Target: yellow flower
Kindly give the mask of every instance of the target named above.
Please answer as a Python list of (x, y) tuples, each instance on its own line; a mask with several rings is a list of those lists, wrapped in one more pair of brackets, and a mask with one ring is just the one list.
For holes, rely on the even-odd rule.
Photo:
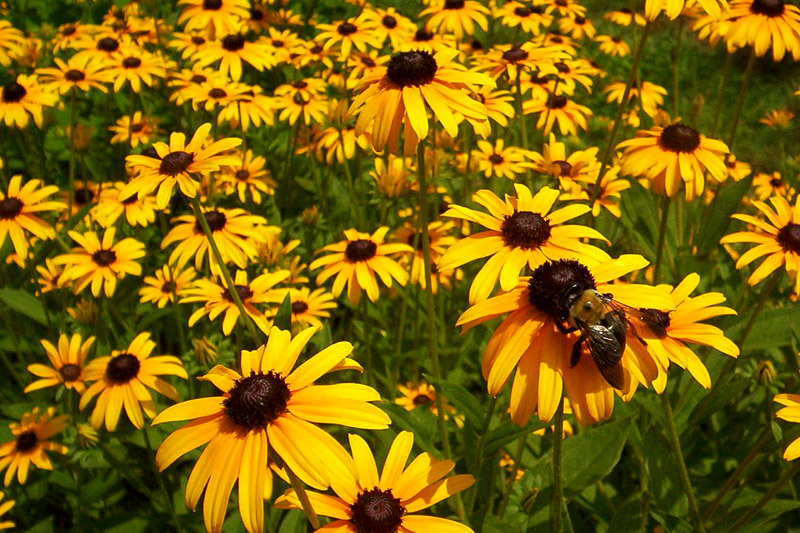
[(419, 13), (420, 17), (430, 16), (425, 28), (430, 30), (454, 35), (456, 39), (460, 41), (464, 35), (474, 35), (476, 26), (485, 32), (489, 28), (486, 16), (490, 13), (489, 9), (475, 0), (444, 0), (444, 2), (434, 4)]
[(784, 129), (788, 127), (795, 114), (787, 109), (779, 109), (770, 111), (769, 111), (764, 118), (759, 119), (759, 122), (764, 124), (773, 129)]
[(13, 423), (8, 426), (15, 439), (0, 446), (0, 471), (7, 469), (4, 478), (4, 485), (9, 486), (15, 474), (20, 484), (26, 483), (31, 463), (41, 469), (52, 470), (52, 465), (46, 451), (63, 454), (67, 454), (67, 446), (48, 440), (53, 436), (63, 431), (67, 425), (67, 415), (54, 416), (55, 408), (50, 406), (40, 417), (38, 407), (22, 416), (20, 423)]
[[(795, 423), (800, 422), (800, 394), (777, 394), (774, 399), (777, 403), (785, 406), (777, 412), (776, 416), (781, 419), (786, 421)], [(784, 452), (783, 458), (788, 461), (792, 461), (800, 457), (800, 437), (791, 442)]]
[(144, 286), (139, 289), (140, 303), (155, 303), (159, 309), (164, 308), (167, 304), (175, 301), (176, 296), (179, 298), (185, 295), (186, 290), (192, 286), (196, 273), (194, 269), (190, 268), (182, 270), (172, 268), (168, 265), (164, 265), (162, 268), (155, 271), (154, 276), (145, 276), (143, 280)]
[[(679, 16), (683, 10), (687, 0), (646, 0), (645, 7), (645, 15), (649, 21), (655, 20), (662, 11), (666, 13), (667, 17), (672, 21)], [(696, 0), (699, 5), (711, 16), (717, 19), (721, 18), (723, 9), (728, 10), (727, 0)]]
[(83, 379), (84, 362), (89, 351), (95, 340), (94, 336), (89, 337), (84, 342), (80, 334), (75, 334), (69, 337), (65, 334), (60, 334), (57, 348), (47, 340), (40, 340), (53, 368), (40, 364), (32, 364), (28, 366), (28, 371), (41, 379), (32, 383), (25, 388), (25, 393), (61, 384), (68, 389), (74, 389), (81, 395), (86, 389)]
[(56, 201), (43, 201), (59, 190), (55, 185), (40, 187), (43, 183), (38, 179), (30, 180), (22, 186), (22, 175), (16, 175), (11, 178), (6, 193), (0, 192), (0, 246), (5, 243), (7, 235), (11, 240), (16, 254), (23, 259), (28, 257), (29, 239), (25, 233), (30, 233), (40, 239), (51, 239), (55, 237), (55, 232), (52, 226), (40, 218), (35, 214), (46, 211), (57, 211), (67, 208), (64, 203)]
[(724, 37), (731, 47), (741, 47), (748, 45), (754, 47), (755, 55), (762, 58), (771, 47), (773, 60), (780, 63), (787, 51), (791, 54), (794, 61), (800, 61), (800, 9), (795, 5), (779, 0), (733, 0), (728, 16), (732, 22)]
[(88, 56), (82, 57), (72, 57), (66, 62), (58, 58), (54, 58), (57, 68), (41, 68), (36, 71), (41, 77), (43, 83), (48, 90), (56, 91), (63, 95), (74, 88), (86, 92), (93, 88), (97, 89), (106, 94), (108, 90), (104, 84), (109, 83), (113, 78), (105, 68), (105, 64)]
[(107, 128), (114, 134), (110, 142), (113, 144), (130, 142), (131, 148), (137, 148), (140, 144), (149, 145), (152, 138), (162, 133), (158, 127), (158, 119), (144, 116), (142, 112), (136, 111), (131, 119), (130, 115), (126, 115), (117, 120), (115, 124)]
[(37, 76), (18, 75), (15, 80), (3, 86), (0, 92), (0, 117), (7, 127), (26, 128), (30, 114), (36, 125), (41, 129), (43, 118), (43, 107), (53, 106), (58, 100), (57, 94), (47, 91), (44, 86), (38, 84)]

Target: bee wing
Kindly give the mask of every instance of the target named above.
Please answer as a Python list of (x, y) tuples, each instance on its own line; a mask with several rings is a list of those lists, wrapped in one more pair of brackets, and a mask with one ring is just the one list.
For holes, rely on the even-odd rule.
[(587, 328), (586, 340), (590, 353), (600, 373), (609, 384), (616, 389), (622, 390), (624, 385), (624, 374), (622, 366), (619, 363), (622, 353), (623, 347), (611, 329), (601, 325), (594, 325)]

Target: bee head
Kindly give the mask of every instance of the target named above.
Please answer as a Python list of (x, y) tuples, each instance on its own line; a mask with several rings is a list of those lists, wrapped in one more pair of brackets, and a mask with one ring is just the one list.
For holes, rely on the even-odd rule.
[(569, 315), (570, 308), (585, 291), (596, 289), (594, 278), (588, 268), (577, 260), (546, 261), (533, 271), (528, 286), (528, 299), (536, 308), (548, 314), (558, 321), (566, 320)]

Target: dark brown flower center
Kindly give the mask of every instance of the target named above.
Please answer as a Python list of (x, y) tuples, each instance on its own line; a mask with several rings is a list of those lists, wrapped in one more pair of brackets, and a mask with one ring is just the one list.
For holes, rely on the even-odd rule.
[(299, 80), (292, 83), (292, 87), (296, 89), (304, 89), (308, 87), (308, 82), (307, 82), (303, 80)]
[(229, 397), (223, 400), (224, 413), (233, 423), (243, 428), (252, 429), (265, 426), (272, 422), (286, 412), (291, 392), (285, 380), (280, 373), (271, 371), (266, 374), (251, 372), (249, 376), (236, 380), (234, 386), (228, 391)]
[[(225, 227), (227, 220), (226, 216), (221, 212), (217, 210), (212, 210), (203, 214), (209, 227), (212, 232), (220, 231)], [(198, 219), (195, 223), (195, 232), (199, 234), (203, 233), (202, 227)]]
[(76, 205), (81, 206), (87, 205), (89, 203), (94, 199), (94, 194), (91, 189), (84, 187), (83, 188), (77, 189), (74, 194), (74, 201)]
[(438, 69), (436, 61), (432, 55), (426, 51), (420, 50), (396, 53), (390, 60), (387, 65), (386, 75), (394, 84), (403, 87), (424, 85), (429, 83), (433, 80)]
[(142, 121), (138, 123), (134, 123), (130, 125), (130, 131), (133, 133), (138, 133), (142, 131), (144, 129), (145, 125)]
[(26, 89), (21, 85), (15, 81), (4, 86), (2, 92), (2, 98), (3, 102), (12, 103), (19, 102), (24, 98), (27, 93)]
[(785, 4), (784, 0), (754, 0), (750, 7), (751, 13), (763, 15), (770, 17), (777, 17), (783, 15), (785, 8)]
[(560, 109), (566, 106), (568, 101), (566, 97), (562, 95), (558, 95), (550, 94), (547, 99), (546, 106), (550, 109)]
[(562, 62), (559, 62), (554, 65), (558, 72), (563, 73), (568, 73), (571, 71), (570, 67), (566, 64)]
[(308, 304), (303, 301), (296, 301), (291, 303), (291, 313), (295, 315), (302, 314), (306, 312), (309, 308)]
[(620, 38), (616, 37), (614, 37), (610, 40), (613, 42), (617, 44), (620, 44), (618, 43), (622, 42)]
[[(234, 285), (234, 287), (240, 300), (243, 302), (245, 302), (251, 298), (254, 294), (248, 285)], [(230, 291), (226, 290), (224, 295), (224, 299), (231, 303), (235, 302)]]
[(588, 268), (576, 260), (561, 259), (557, 261), (547, 261), (534, 270), (528, 283), (528, 301), (541, 311), (550, 315), (553, 319), (562, 323), (568, 319), (570, 305), (576, 295), (580, 295), (587, 290), (592, 290), (596, 289), (594, 278)]
[(479, 51), (484, 49), (484, 45), (478, 40), (477, 39), (473, 39), (470, 43), (470, 48), (475, 51)]
[(253, 8), (250, 11), (250, 16), (251, 20), (255, 21), (259, 21), (264, 19), (265, 14), (264, 13), (261, 9)]
[(70, 69), (65, 72), (64, 76), (67, 81), (74, 83), (81, 81), (85, 79), (85, 74), (83, 71), (75, 69)]
[(368, 67), (375, 67), (376, 65), (375, 61), (370, 58), (371, 57), (365, 56), (361, 58), (361, 60), (362, 64)]
[(193, 83), (199, 84), (203, 83), (207, 81), (207, 77), (203, 75), (193, 75), (190, 81)]
[(0, 201), (0, 220), (8, 220), (16, 218), (19, 214), (24, 206), (22, 201), (15, 197), (8, 197)]
[(667, 335), (667, 329), (670, 324), (670, 317), (669, 312), (656, 309), (646, 308), (642, 308), (640, 311), (642, 320), (655, 335), (660, 338), (665, 338)]
[(163, 175), (172, 176), (176, 176), (187, 171), (188, 168), (194, 160), (194, 155), (183, 151), (175, 151), (164, 156), (159, 167), (159, 173)]
[(135, 355), (128, 353), (121, 353), (111, 359), (108, 363), (105, 374), (108, 381), (115, 384), (123, 384), (128, 382), (138, 375), (140, 368), (140, 361)]
[(559, 176), (570, 176), (573, 166), (568, 162), (563, 160), (553, 161), (553, 164), (558, 166), (560, 172)]
[(337, 27), (337, 31), (340, 35), (345, 36), (351, 35), (357, 32), (358, 30), (357, 26), (349, 22), (343, 22)]
[(381, 22), (383, 26), (389, 29), (393, 29), (397, 27), (398, 23), (395, 17), (388, 15), (387, 15), (383, 17)]
[(427, 31), (424, 29), (418, 29), (415, 33), (414, 41), (419, 42), (427, 42), (432, 40), (435, 35), (431, 32)]
[(518, 16), (518, 17), (525, 18), (529, 16), (533, 13), (533, 11), (531, 7), (530, 7), (521, 6), (514, 9), (514, 14)]
[(219, 99), (224, 98), (228, 95), (227, 94), (223, 89), (217, 88), (213, 88), (208, 92), (208, 96), (213, 99)]
[(445, 0), (444, 4), (443, 9), (448, 10), (456, 10), (463, 9), (465, 5), (465, 0)]
[(243, 49), (245, 44), (245, 38), (240, 34), (229, 34), (224, 37), (221, 42), (222, 47), (226, 50), (234, 52)]
[(528, 52), (516, 46), (506, 51), (502, 55), (502, 59), (509, 62), (514, 63), (524, 60), (528, 58)]
[(415, 406), (419, 406), (427, 404), (431, 402), (432, 400), (430, 397), (424, 394), (419, 394), (413, 398), (412, 402)]
[(409, 234), (406, 240), (407, 244), (415, 248), (416, 250), (421, 251), (423, 250), (422, 241), (422, 235), (420, 231), (414, 231)]
[(783, 181), (779, 178), (771, 178), (769, 182), (772, 187), (775, 188), (783, 186)]
[(26, 431), (17, 436), (15, 446), (17, 451), (22, 452), (26, 452), (31, 450), (37, 446), (38, 439), (34, 431)]
[(318, 54), (322, 52), (323, 51), (323, 47), (320, 45), (314, 45), (310, 50), (311, 53), (314, 54)]
[(549, 221), (538, 213), (527, 211), (516, 211), (511, 216), (505, 215), (501, 228), (503, 238), (506, 245), (513, 248), (518, 247), (526, 250), (537, 248), (547, 241), (551, 234), (551, 230)]
[(249, 179), (250, 175), (250, 171), (245, 169), (241, 169), (237, 171), (236, 170), (235, 177), (236, 179), (242, 181)]
[(175, 292), (176, 286), (174, 282), (170, 281), (167, 281), (162, 284), (161, 289), (160, 289), (162, 293), (168, 294), (172, 294)]
[(198, 36), (194, 36), (192, 37), (191, 38), (191, 42), (196, 45), (200, 45), (205, 44), (206, 41), (205, 38)]
[(488, 159), (493, 165), (498, 165), (504, 162), (504, 158), (500, 155), (495, 153), (496, 154), (491, 154)]
[(202, 6), (204, 10), (211, 10), (215, 11), (221, 9), (222, 5), (222, 0), (203, 0)]
[(368, 239), (358, 239), (353, 241), (349, 241), (344, 252), (347, 260), (351, 262), (356, 262), (367, 261), (376, 255), (377, 247), (376, 243)]
[(72, 35), (76, 33), (77, 29), (75, 26), (67, 26), (69, 27), (65, 27), (62, 31), (62, 35), (64, 36), (68, 36)]
[(127, 69), (134, 69), (140, 67), (142, 63), (141, 59), (137, 57), (127, 57), (122, 61), (122, 66)]
[(574, 18), (574, 22), (578, 25), (582, 25), (586, 23), (586, 19), (584, 17), (580, 16), (575, 16)]
[(668, 126), (661, 132), (660, 141), (662, 147), (670, 151), (677, 152), (692, 153), (700, 144), (700, 134), (694, 129), (679, 123)]
[(275, 39), (271, 41), (271, 44), (274, 46), (272, 47), (280, 48), (285, 46), (285, 41)]
[(97, 43), (96, 48), (99, 50), (106, 52), (113, 52), (119, 49), (119, 44), (118, 40), (111, 37), (105, 37), (100, 39)]
[(402, 522), (402, 517), (407, 510), (401, 505), (401, 500), (393, 495), (391, 489), (383, 491), (376, 487), (359, 494), (355, 502), (350, 506), (351, 514), (350, 520), (357, 533), (395, 533), (398, 529)]
[(60, 375), (65, 382), (71, 382), (76, 381), (80, 377), (81, 371), (80, 366), (72, 363), (67, 363), (62, 366), (59, 370)]
[(99, 266), (103, 267), (108, 266), (114, 263), (117, 259), (116, 253), (112, 250), (100, 249), (92, 254), (92, 258), (93, 262)]
[(778, 242), (784, 251), (800, 254), (800, 225), (792, 223), (790, 223), (780, 229), (777, 238)]

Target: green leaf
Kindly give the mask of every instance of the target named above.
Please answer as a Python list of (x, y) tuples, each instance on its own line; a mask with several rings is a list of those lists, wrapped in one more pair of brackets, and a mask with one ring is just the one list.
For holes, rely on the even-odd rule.
[(442, 454), (433, 443), (433, 433), (436, 427), (436, 420), (427, 408), (426, 410), (417, 409), (410, 411), (389, 401), (385, 401), (382, 407), (392, 419), (392, 423), (402, 430), (411, 431), (415, 436), (415, 444), (425, 451), (433, 454), (438, 457)]
[(288, 291), (279, 308), (274, 320), (274, 326), (287, 331), (291, 331), (291, 300)]
[(731, 221), (731, 216), (741, 209), (742, 199), (750, 189), (751, 183), (748, 178), (723, 187), (714, 201), (713, 210), (703, 211), (704, 223), (698, 225), (698, 235), (697, 239), (698, 253), (702, 255), (716, 249), (719, 245), (719, 241), (728, 231)]
[(0, 300), (13, 310), (26, 316), (34, 320), (40, 324), (46, 325), (47, 321), (43, 305), (33, 294), (21, 289), (0, 289)]
[[(479, 428), (485, 419), (485, 414), (480, 401), (465, 388), (463, 386), (442, 381), (437, 381), (431, 376), (425, 375), (426, 379), (433, 384), (435, 389), (441, 392), (444, 398), (451, 403)], [(481, 396), (485, 401), (488, 410), (488, 400), (485, 394)]]

